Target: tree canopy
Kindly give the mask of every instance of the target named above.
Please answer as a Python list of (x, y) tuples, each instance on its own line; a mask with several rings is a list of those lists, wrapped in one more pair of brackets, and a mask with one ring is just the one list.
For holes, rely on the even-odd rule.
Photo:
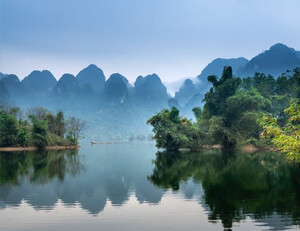
[(32, 145), (42, 148), (48, 145), (76, 145), (85, 126), (85, 122), (75, 117), (71, 117), (66, 120), (62, 111), (58, 111), (56, 115), (44, 108), (40, 107), (36, 107), (28, 110), (27, 117), (25, 117), (19, 108), (8, 108), (6, 109), (0, 108), (0, 146), (4, 147), (15, 146), (20, 146), (22, 147)]
[(270, 115), (264, 114), (262, 118), (260, 119), (260, 123), (264, 130), (262, 134), (264, 138), (269, 140), (276, 145), (279, 150), (286, 153), (286, 157), (290, 160), (300, 163), (300, 103), (299, 99), (295, 99), (290, 101), (290, 106), (283, 111), (289, 116), (287, 123), (282, 127), (278, 125), (277, 119)]
[[(288, 106), (288, 101), (293, 98), (298, 99), (297, 104), (299, 104), (300, 80), (300, 68), (296, 68), (293, 72), (288, 72), (275, 79), (274, 76), (257, 73), (252, 77), (244, 78), (243, 79), (233, 76), (231, 67), (226, 65), (220, 78), (213, 75), (207, 77), (212, 86), (203, 99), (204, 104), (203, 108), (197, 107), (193, 109), (196, 122), (180, 117), (178, 109), (173, 107), (171, 110), (165, 109), (147, 121), (153, 126), (154, 138), (157, 142), (157, 146), (169, 150), (175, 150), (181, 148), (191, 148), (199, 149), (205, 144), (219, 144), (226, 148), (233, 148), (240, 144), (251, 143), (257, 144), (261, 143), (259, 134), (263, 130), (258, 120), (265, 113), (272, 115), (275, 119), (278, 126), (296, 129), (295, 121), (290, 121), (289, 115), (292, 109), (285, 110)], [(292, 108), (296, 108), (294, 102)], [(266, 116), (263, 120), (266, 121)], [(287, 132), (285, 134), (292, 134)]]

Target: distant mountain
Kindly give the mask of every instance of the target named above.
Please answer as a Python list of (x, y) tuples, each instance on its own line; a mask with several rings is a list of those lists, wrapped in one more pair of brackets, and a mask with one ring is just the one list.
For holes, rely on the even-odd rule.
[(249, 61), (245, 58), (241, 57), (239, 58), (234, 58), (228, 59), (218, 58), (214, 60), (210, 63), (202, 70), (201, 74), (197, 77), (200, 83), (200, 88), (205, 92), (209, 89), (211, 85), (210, 84), (207, 80), (208, 75), (214, 75), (219, 76), (222, 74), (224, 66), (231, 66), (233, 70), (234, 74), (236, 74), (237, 70), (238, 70), (244, 66)]
[[(248, 61), (247, 59), (240, 57), (242, 58), (236, 58), (228, 59), (218, 58), (214, 60), (210, 63), (202, 70), (201, 74), (197, 76), (197, 78), (198, 82), (194, 83), (190, 80), (186, 80), (180, 88), (178, 92), (175, 93), (175, 98), (180, 105), (180, 106), (184, 108), (189, 101), (195, 96), (193, 95), (199, 94), (203, 96), (205, 92), (207, 92), (211, 86), (211, 84), (207, 81), (207, 77), (210, 75), (215, 75), (220, 76), (222, 73), (224, 66), (230, 66), (236, 71), (245, 65)], [(199, 95), (197, 95), (196, 99), (199, 99)], [(194, 103), (190, 102), (189, 104), (190, 106)], [(192, 101), (195, 102), (195, 100)]]
[(180, 88), (183, 84), (186, 79), (193, 79), (191, 78), (183, 78), (181, 79), (169, 82), (163, 82), (164, 86), (166, 87), (169, 94), (174, 95), (175, 95), (175, 94)]
[(167, 92), (166, 88), (161, 81), (161, 79), (155, 74), (151, 74), (153, 75), (148, 75), (144, 77), (140, 76), (137, 78), (134, 84), (134, 100), (137, 102), (145, 104), (149, 104), (149, 103), (154, 105), (157, 104), (160, 106), (163, 104), (167, 105), (166, 104), (167, 100), (170, 98)]
[(238, 70), (238, 75), (245, 76), (251, 76), (258, 72), (272, 75), (276, 77), (287, 70), (291, 70), (300, 65), (300, 58), (299, 56), (300, 52), (296, 51), (292, 48), (290, 48), (283, 44), (279, 43), (270, 47), (270, 49), (261, 53), (253, 58), (247, 63), (246, 63), (244, 67)]
[[(191, 82), (184, 82), (179, 91), (175, 93), (175, 98), (179, 104), (183, 107), (190, 107), (186, 104), (192, 105), (193, 103), (189, 102), (189, 104), (187, 99), (192, 99), (194, 95), (199, 93), (203, 96), (205, 92), (207, 92), (212, 85), (206, 80), (209, 75), (215, 75), (219, 77), (221, 76), (224, 66), (231, 66), (233, 70), (233, 74), (237, 76), (243, 77), (252, 76), (257, 72), (274, 75), (272, 76), (277, 77), (281, 74), (287, 70), (292, 70), (296, 67), (300, 67), (300, 52), (283, 44), (279, 43), (270, 47), (270, 49), (261, 53), (254, 57), (249, 61), (244, 58), (240, 58), (226, 59), (218, 58), (214, 60), (205, 67), (197, 78), (200, 82), (195, 84)], [(199, 94), (196, 98), (199, 99)]]
[[(64, 74), (59, 80), (53, 90), (54, 97), (55, 96), (60, 97), (66, 97), (68, 98), (73, 97), (79, 94), (80, 93), (80, 89), (79, 84), (77, 80), (73, 75), (69, 74)], [(66, 100), (65, 98), (63, 99)]]
[(4, 82), (3, 84), (0, 78), (0, 107), (1, 105), (5, 106), (9, 103), (9, 99), (10, 97), (9, 93), (4, 84)]
[(24, 102), (24, 100), (26, 100), (31, 96), (32, 96), (31, 94), (24, 86), (20, 81), (16, 75), (10, 74), (11, 75), (6, 75), (1, 81), (7, 90), (12, 99), (16, 102)]
[(123, 104), (127, 99), (129, 94), (129, 83), (127, 79), (119, 73), (115, 73), (114, 75), (113, 73), (105, 83), (103, 91), (103, 98), (105, 101), (105, 103), (107, 103), (115, 105)]
[(31, 92), (38, 95), (41, 94), (45, 95), (46, 94), (50, 93), (50, 92), (54, 87), (56, 85), (57, 81), (50, 71), (45, 70), (41, 71), (38, 71), (36, 70), (32, 72), (26, 77), (22, 80), (22, 84)]
[(188, 116), (190, 118), (194, 118), (194, 116), (192, 110), (194, 107), (198, 107), (200, 106), (202, 107), (204, 103), (202, 101), (204, 97), (204, 94), (200, 93), (195, 93), (192, 98), (188, 101), (182, 111), (182, 113), (184, 116)]
[(183, 84), (180, 88), (179, 91), (175, 93), (175, 95), (174, 99), (176, 99), (180, 106), (183, 107), (184, 107), (189, 100), (196, 94), (199, 93), (199, 87), (196, 83), (195, 85), (192, 80), (188, 79), (186, 79)]
[(6, 75), (0, 72), (0, 80), (4, 78)]
[[(261, 72), (273, 74), (276, 76), (281, 73), (300, 65), (300, 52), (281, 44), (276, 44), (268, 50), (256, 56), (249, 61), (244, 58), (224, 59), (218, 58), (209, 63), (197, 77), (188, 79), (181, 80), (182, 85), (172, 99), (169, 95), (165, 86), (162, 82), (158, 75), (154, 74), (138, 77), (133, 86), (129, 82), (126, 77), (118, 73), (112, 74), (106, 81), (102, 70), (93, 64), (90, 65), (78, 73), (76, 77), (70, 74), (65, 74), (57, 81), (49, 71), (34, 71), (21, 82), (17, 76), (0, 73), (0, 104), (8, 104), (11, 106), (18, 106), (24, 109), (34, 106), (43, 106), (55, 111), (60, 109), (69, 114), (79, 117), (88, 121), (91, 125), (92, 134), (107, 139), (140, 133), (149, 134), (151, 128), (146, 125), (146, 121), (157, 112), (164, 108), (174, 106), (179, 107), (181, 115), (193, 118), (192, 108), (198, 106), (203, 106), (203, 99), (204, 95), (212, 85), (206, 80), (209, 75), (214, 75), (221, 76), (224, 66), (231, 66), (235, 75), (243, 77), (248, 75), (252, 76), (256, 72)], [(179, 86), (180, 81), (173, 83), (175, 86)]]
[(76, 78), (78, 81), (80, 87), (85, 88), (91, 89), (95, 92), (100, 92), (103, 90), (105, 82), (105, 77), (103, 71), (95, 65), (93, 64), (92, 64), (85, 68), (77, 74)]
[[(298, 56), (296, 57), (300, 58), (300, 51), (297, 51), (293, 48), (289, 48)], [(279, 46), (280, 44), (280, 43), (277, 43)], [(284, 46), (286, 45), (282, 44), (280, 45), (285, 45)]]

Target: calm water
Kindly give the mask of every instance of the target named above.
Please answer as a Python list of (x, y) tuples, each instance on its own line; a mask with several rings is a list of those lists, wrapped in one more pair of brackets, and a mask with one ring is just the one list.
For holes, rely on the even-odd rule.
[(300, 218), (300, 167), (286, 163), (283, 158), (275, 154), (265, 153), (252, 154), (238, 153), (223, 153), (219, 151), (206, 151), (202, 153), (168, 153), (158, 152), (152, 143), (126, 143), (110, 145), (85, 145), (78, 151), (10, 153), (0, 153), (0, 230), (138, 230), (287, 230), (299, 230)]

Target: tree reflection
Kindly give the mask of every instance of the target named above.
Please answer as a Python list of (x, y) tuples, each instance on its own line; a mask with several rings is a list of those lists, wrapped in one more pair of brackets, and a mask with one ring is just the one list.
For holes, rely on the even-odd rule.
[(66, 174), (75, 175), (79, 174), (83, 167), (79, 160), (78, 154), (78, 150), (65, 150), (61, 151), (49, 151), (27, 152), (1, 153), (0, 158), (0, 185), (10, 184), (11, 185), (15, 185), (19, 184), (20, 179), (25, 176), (29, 176), (31, 183), (46, 183), (50, 181), (54, 178), (58, 178), (62, 182), (64, 179)]
[(286, 215), (287, 213), (292, 215), (295, 224), (299, 224), (300, 210), (300, 168), (295, 165), (287, 163), (279, 154), (269, 153), (258, 153), (254, 154), (236, 153), (232, 153), (217, 151), (206, 151), (202, 153), (180, 153), (158, 152), (155, 160), (153, 173), (148, 178), (152, 183), (166, 189), (171, 188), (178, 191), (182, 181), (186, 181), (191, 178), (196, 182), (201, 182), (204, 192), (204, 200), (209, 209), (208, 219), (213, 222), (219, 219), (222, 221), (224, 228), (231, 228), (233, 222), (237, 222), (243, 219), (248, 215), (254, 216), (254, 218), (259, 219), (272, 215), (275, 211), (279, 214)]
[(152, 172), (152, 166), (148, 162), (152, 159), (156, 149), (152, 144), (135, 146), (129, 144), (120, 146), (101, 146), (101, 151), (97, 152), (93, 149), (80, 149), (78, 155), (76, 150), (41, 152), (0, 153), (0, 210), (10, 206), (16, 207), (20, 205), (23, 200), (37, 210), (43, 209), (52, 210), (59, 199), (67, 206), (73, 205), (75, 206), (79, 205), (87, 213), (95, 215), (103, 211), (108, 201), (114, 206), (121, 206), (129, 199), (131, 195), (135, 194), (139, 203), (159, 203), (163, 195), (163, 190), (156, 187), (145, 178)]

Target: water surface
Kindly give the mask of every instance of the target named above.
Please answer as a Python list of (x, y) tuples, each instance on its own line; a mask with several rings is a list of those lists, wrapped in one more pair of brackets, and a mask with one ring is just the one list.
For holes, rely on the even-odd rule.
[(233, 153), (207, 150), (200, 153), (172, 153), (158, 152), (153, 143), (125, 143), (109, 145), (83, 145), (80, 150), (0, 153), (0, 230), (161, 230), (288, 230), (299, 230), (300, 218), (300, 168), (286, 162), (282, 156), (272, 153), (263, 153), (249, 154), (238, 152)]

